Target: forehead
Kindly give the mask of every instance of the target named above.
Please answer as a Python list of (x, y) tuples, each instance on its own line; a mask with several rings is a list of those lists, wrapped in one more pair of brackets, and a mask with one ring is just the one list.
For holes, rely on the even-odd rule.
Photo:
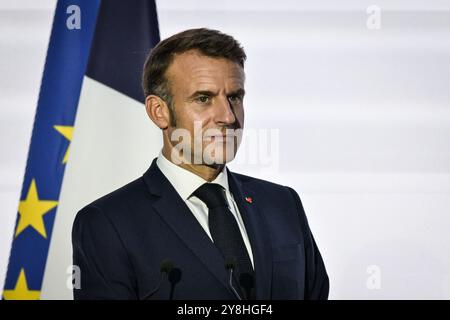
[(167, 71), (167, 76), (172, 85), (188, 87), (197, 86), (203, 84), (207, 85), (228, 86), (238, 86), (243, 87), (245, 79), (245, 74), (243, 68), (237, 63), (228, 59), (209, 57), (202, 54), (196, 51), (189, 51), (184, 53), (176, 55), (173, 60)]

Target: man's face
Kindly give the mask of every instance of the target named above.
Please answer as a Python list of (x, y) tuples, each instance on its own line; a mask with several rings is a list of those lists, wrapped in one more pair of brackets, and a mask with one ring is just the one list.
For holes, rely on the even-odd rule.
[(175, 56), (166, 74), (170, 84), (170, 89), (173, 99), (176, 126), (168, 128), (167, 132), (172, 146), (180, 145), (176, 130), (184, 129), (190, 134), (191, 140), (187, 146), (188, 141), (183, 141), (190, 150), (190, 155), (184, 154), (184, 161), (198, 164), (200, 158), (202, 164), (221, 164), (232, 160), (236, 154), (241, 138), (242, 130), (244, 123), (244, 111), (243, 107), (245, 72), (239, 64), (227, 59), (207, 57), (196, 51), (189, 51)]

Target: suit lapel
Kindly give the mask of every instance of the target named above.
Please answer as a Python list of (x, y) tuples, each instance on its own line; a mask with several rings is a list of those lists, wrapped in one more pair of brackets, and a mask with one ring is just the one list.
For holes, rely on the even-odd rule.
[(161, 217), (195, 255), (223, 285), (231, 294), (227, 281), (227, 273), (222, 256), (208, 236), (190, 211), (186, 204), (156, 165), (156, 158), (144, 176), (144, 179), (151, 193), (160, 197), (152, 204), (154, 208)]
[(272, 262), (272, 249), (267, 224), (261, 208), (258, 208), (258, 201), (262, 199), (251, 190), (244, 185), (234, 174), (227, 170), (230, 189), (243, 219), (252, 248), (254, 261), (256, 290), (256, 299), (271, 299)]

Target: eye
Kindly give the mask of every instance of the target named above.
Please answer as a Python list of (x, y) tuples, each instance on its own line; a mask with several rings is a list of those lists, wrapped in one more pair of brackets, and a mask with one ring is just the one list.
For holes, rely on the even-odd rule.
[(244, 98), (240, 95), (232, 95), (228, 97), (229, 101), (232, 103), (238, 103), (242, 102), (242, 98)]
[(202, 104), (206, 104), (210, 102), (210, 97), (205, 95), (201, 95), (203, 96), (198, 96), (195, 100), (200, 103)]

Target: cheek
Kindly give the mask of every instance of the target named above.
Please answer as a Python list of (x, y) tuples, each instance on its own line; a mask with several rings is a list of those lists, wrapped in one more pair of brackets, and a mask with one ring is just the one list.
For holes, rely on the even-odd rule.
[(192, 124), (192, 127), (194, 127), (194, 123), (198, 122), (197, 126), (203, 128), (201, 129), (205, 130), (209, 127), (212, 127), (208, 124), (212, 123), (213, 119), (213, 115), (208, 110), (205, 110), (201, 111), (192, 111), (190, 115), (190, 120)]
[(187, 105), (183, 105), (176, 110), (177, 126), (182, 127), (188, 129), (194, 128), (194, 125), (195, 121), (201, 121), (204, 117), (201, 112), (200, 112), (191, 106)]
[(200, 140), (205, 130), (210, 127), (215, 127), (210, 125), (211, 119), (211, 115), (206, 111), (201, 112), (197, 110), (191, 109), (191, 111), (183, 114), (181, 119), (177, 119), (177, 127), (185, 129), (189, 131), (193, 140)]

